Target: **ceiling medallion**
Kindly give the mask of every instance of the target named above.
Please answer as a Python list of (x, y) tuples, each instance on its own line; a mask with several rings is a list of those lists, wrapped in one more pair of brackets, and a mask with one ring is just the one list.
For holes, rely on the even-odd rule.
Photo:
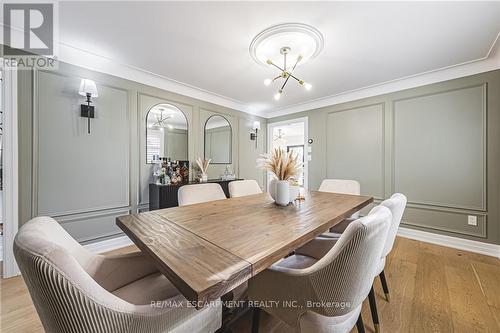
[(280, 99), (284, 89), (290, 78), (294, 79), (307, 90), (311, 89), (312, 85), (297, 77), (294, 73), (296, 67), (303, 64), (317, 56), (323, 48), (324, 40), (322, 34), (315, 28), (306, 24), (294, 23), (287, 23), (273, 26), (259, 33), (252, 41), (250, 45), (250, 54), (257, 63), (275, 67), (280, 71), (278, 75), (272, 79), (265, 79), (264, 84), (268, 86), (277, 81), (282, 81), (279, 90), (274, 96), (276, 100)]

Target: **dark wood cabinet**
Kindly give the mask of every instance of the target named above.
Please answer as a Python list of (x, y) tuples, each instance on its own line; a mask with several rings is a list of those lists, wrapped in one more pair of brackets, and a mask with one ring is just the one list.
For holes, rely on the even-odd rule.
[[(197, 182), (190, 182), (188, 183), (163, 185), (159, 184), (149, 184), (149, 211), (160, 209), (174, 207), (178, 206), (178, 191), (181, 186), (196, 184), (200, 184)], [(235, 180), (208, 180), (208, 183), (218, 183), (222, 188), (227, 198), (229, 198), (229, 191), (228, 187), (228, 183)], [(234, 179), (237, 180), (242, 180), (240, 179)]]

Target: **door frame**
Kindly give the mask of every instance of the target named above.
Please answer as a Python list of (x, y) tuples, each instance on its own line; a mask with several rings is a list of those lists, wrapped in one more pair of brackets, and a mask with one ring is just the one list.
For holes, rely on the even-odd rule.
[(15, 276), (20, 274), (13, 252), (13, 245), (15, 236), (18, 230), (18, 126), (18, 121), (17, 68), (10, 66), (6, 69), (0, 59), (0, 65), (2, 70), (3, 108), (4, 112), (3, 123), (3, 194), (2, 202), (3, 208), (3, 214), (2, 219), (4, 228), (3, 239), (3, 278)]
[[(272, 148), (273, 135), (273, 131), (275, 127), (285, 126), (290, 124), (303, 123), (304, 125), (304, 167), (303, 165), (304, 173), (304, 189), (308, 190), (308, 177), (309, 173), (308, 171), (308, 167), (310, 156), (308, 138), (308, 117), (306, 116), (287, 120), (283, 121), (268, 123), (267, 126), (267, 152), (270, 153)], [(271, 179), (271, 175), (267, 172), (267, 184), (269, 184)]]

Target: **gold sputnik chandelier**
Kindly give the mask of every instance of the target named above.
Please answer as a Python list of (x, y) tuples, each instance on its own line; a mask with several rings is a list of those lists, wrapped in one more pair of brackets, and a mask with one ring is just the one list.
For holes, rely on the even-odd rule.
[(274, 96), (275, 101), (280, 99), (284, 89), (288, 82), (290, 78), (295, 80), (307, 90), (311, 90), (312, 86), (310, 83), (307, 83), (303, 80), (294, 75), (294, 71), (299, 63), (303, 58), (303, 56), (299, 54), (296, 59), (295, 63), (291, 66), (287, 67), (287, 55), (290, 53), (291, 49), (290, 47), (282, 47), (280, 50), (280, 54), (283, 55), (283, 67), (281, 67), (276, 64), (269, 58), (266, 63), (275, 67), (280, 70), (280, 74), (272, 79), (267, 79), (263, 81), (266, 86), (272, 85), (271, 84), (276, 81), (283, 81), (278, 91)]
[(306, 82), (297, 75), (296, 71), (297, 67), (316, 57), (322, 51), (324, 43), (323, 35), (315, 28), (309, 25), (300, 23), (285, 23), (272, 26), (260, 32), (252, 41), (249, 48), (250, 55), (257, 63), (267, 67), (271, 66), (279, 70), (277, 77), (265, 79), (264, 83), (267, 87), (274, 83), (279, 83), (278, 89), (274, 97), (275, 100), (279, 100), (283, 94), (285, 88), (290, 80), (295, 81), (307, 90), (311, 90), (312, 85)]

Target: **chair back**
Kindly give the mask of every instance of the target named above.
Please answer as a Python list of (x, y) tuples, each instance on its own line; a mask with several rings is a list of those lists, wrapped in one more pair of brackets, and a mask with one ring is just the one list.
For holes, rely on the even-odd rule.
[(388, 199), (382, 202), (381, 205), (387, 207), (391, 211), (392, 215), (392, 220), (390, 225), (382, 254), (382, 258), (385, 258), (390, 252), (392, 250), (396, 235), (406, 206), (407, 200), (406, 196), (400, 193), (395, 193)]
[(218, 200), (226, 199), (224, 192), (219, 184), (215, 183), (206, 183), (200, 184), (186, 185), (179, 188), (178, 195), (178, 200), (179, 206), (189, 205), (206, 202)]
[(252, 180), (240, 180), (238, 181), (233, 181), (228, 184), (229, 192), (231, 198), (251, 195), (263, 193), (260, 187), (257, 182), (258, 181)]
[[(95, 324), (88, 320), (87, 315), (90, 317), (106, 308), (126, 308), (126, 302), (112, 295), (98, 284), (89, 273), (95, 260), (100, 255), (94, 255), (79, 244), (53, 219), (49, 217), (37, 217), (26, 223), (19, 230), (14, 241), (14, 252), (16, 260), (44, 328), (48, 332), (77, 332), (76, 327), (82, 332), (90, 332)], [(110, 294), (113, 301), (106, 301)]]
[[(324, 179), (319, 187), (319, 191), (324, 192), (338, 193), (345, 194), (356, 195), (360, 195), (360, 184), (357, 180), (335, 179)], [(359, 212), (355, 212), (351, 217), (354, 218), (359, 218)]]
[(337, 316), (346, 314), (360, 305), (366, 298), (372, 285), (374, 276), (380, 262), (380, 258), (392, 216), (388, 207), (378, 206), (372, 209), (368, 215), (350, 223), (339, 239), (329, 252), (315, 264), (305, 270), (311, 270), (310, 279), (314, 293), (318, 296), (319, 300), (326, 303), (330, 300), (337, 300), (347, 303), (350, 307), (323, 307), (318, 313), (329, 316)]

